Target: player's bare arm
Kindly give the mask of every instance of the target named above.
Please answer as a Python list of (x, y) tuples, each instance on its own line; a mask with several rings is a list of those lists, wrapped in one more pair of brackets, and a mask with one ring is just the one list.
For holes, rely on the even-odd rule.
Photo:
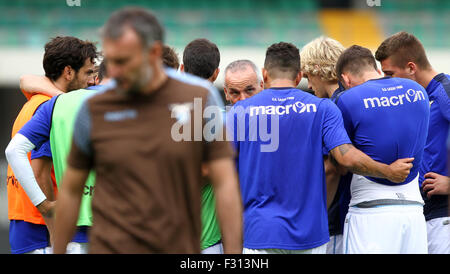
[(50, 238), (52, 243), (54, 238), (54, 223), (53, 216), (55, 204), (56, 203), (55, 198), (51, 176), (52, 159), (47, 157), (42, 157), (31, 160), (31, 166), (35, 175), (38, 184), (44, 193), (47, 198), (41, 204), (37, 205), (38, 210), (39, 210), (43, 217), (50, 234)]
[(78, 218), (80, 205), (84, 186), (89, 173), (89, 170), (73, 168), (69, 165), (63, 177), (61, 186), (55, 211), (55, 237), (54, 254), (62, 254), (66, 252), (66, 248), (76, 231), (76, 223)]
[(352, 172), (361, 175), (381, 178), (385, 178), (393, 182), (403, 182), (409, 174), (414, 158), (409, 158), (399, 159), (389, 165), (377, 162), (372, 159), (361, 151), (356, 148), (351, 144), (343, 144), (331, 150), (331, 153), (338, 163), (349, 169)]
[(20, 79), (20, 88), (23, 94), (28, 98), (35, 94), (40, 94), (47, 95), (52, 97), (60, 94), (64, 93), (56, 87), (49, 78), (44, 76), (32, 75), (23, 75)]
[(230, 158), (221, 158), (223, 159), (212, 160), (208, 165), (209, 175), (212, 181), (216, 202), (216, 208), (220, 225), (224, 250), (224, 253), (230, 254), (242, 253), (243, 237), (243, 233), (242, 229), (243, 225), (243, 221), (242, 214), (243, 210), (238, 181), (238, 177), (235, 169), (233, 160)]
[(340, 178), (340, 173), (339, 175), (338, 167), (332, 163), (332, 157), (328, 156), (324, 156), (324, 164), (326, 180), (327, 194), (327, 208), (329, 208), (336, 194)]

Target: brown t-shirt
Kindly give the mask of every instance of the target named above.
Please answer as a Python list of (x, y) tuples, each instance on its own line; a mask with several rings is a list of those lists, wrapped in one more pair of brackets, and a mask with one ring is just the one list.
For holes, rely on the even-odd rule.
[[(201, 163), (224, 157), (233, 157), (233, 151), (229, 142), (198, 140), (198, 128), (194, 131), (194, 125), (204, 125), (209, 122), (202, 118), (202, 111), (217, 102), (217, 91), (211, 86), (185, 75), (172, 74), (161, 88), (148, 95), (123, 95), (112, 89), (94, 96), (85, 101), (80, 109), (75, 125), (72, 147), (68, 160), (70, 166), (81, 169), (94, 169), (96, 173), (96, 185), (92, 204), (93, 216), (93, 226), (90, 232), (89, 253), (200, 253), (201, 213)], [(179, 141), (180, 135), (174, 136), (178, 132), (188, 133), (183, 140)], [(201, 119), (195, 121), (194, 116)], [(193, 108), (196, 104), (200, 109)]]

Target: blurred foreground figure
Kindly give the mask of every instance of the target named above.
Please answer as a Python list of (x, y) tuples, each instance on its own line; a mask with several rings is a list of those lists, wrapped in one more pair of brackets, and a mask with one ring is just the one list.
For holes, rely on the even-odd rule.
[[(83, 103), (76, 119), (72, 146), (68, 159), (68, 167), (64, 177), (56, 208), (55, 225), (56, 235), (54, 253), (63, 253), (74, 231), (85, 180), (91, 168), (96, 171), (96, 187), (92, 205), (94, 222), (90, 235), (89, 253), (200, 253), (201, 163), (207, 162), (217, 202), (217, 211), (221, 228), (225, 253), (240, 253), (242, 249), (242, 208), (233, 158), (233, 152), (229, 143), (204, 136), (191, 138), (199, 130), (195, 128), (180, 140), (173, 130), (173, 124), (182, 125), (184, 130), (192, 125), (204, 126), (205, 120), (190, 122), (195, 112), (201, 112), (207, 107), (220, 107), (217, 91), (207, 82), (192, 76), (179, 74), (170, 69), (165, 70), (162, 63), (163, 31), (155, 16), (146, 10), (138, 8), (125, 8), (113, 14), (103, 28), (103, 50), (106, 61), (107, 74), (117, 82), (114, 88), (90, 98)], [(216, 129), (217, 136), (223, 130)]]

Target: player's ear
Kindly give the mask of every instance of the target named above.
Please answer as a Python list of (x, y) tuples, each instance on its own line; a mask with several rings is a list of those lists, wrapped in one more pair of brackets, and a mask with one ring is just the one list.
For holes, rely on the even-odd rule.
[(75, 77), (75, 73), (76, 73), (74, 69), (69, 65), (68, 65), (66, 66), (65, 66), (63, 70), (62, 75), (63, 76), (65, 80), (70, 81), (72, 81)]
[(413, 62), (408, 62), (406, 66), (407, 73), (411, 75), (414, 75), (416, 73), (417, 69), (417, 65)]
[(229, 101), (231, 101), (230, 97), (229, 99), (228, 91), (225, 85), (224, 84), (223, 88), (226, 100)]
[(264, 83), (266, 83), (268, 80), (268, 73), (266, 69), (264, 68), (262, 68), (262, 74)]
[(157, 41), (148, 49), (148, 51), (150, 60), (152, 60), (161, 59), (163, 50), (163, 46), (161, 42)]
[(214, 82), (217, 78), (220, 71), (220, 70), (218, 67), (214, 72), (212, 76), (209, 78), (210, 82)]
[(346, 89), (352, 88), (351, 87), (351, 81), (350, 77), (347, 76), (349, 75), (347, 75), (343, 73), (344, 74), (341, 74), (342, 81), (341, 82)]
[(295, 83), (297, 87), (298, 86), (302, 78), (302, 72), (300, 71), (297, 75), (295, 79)]

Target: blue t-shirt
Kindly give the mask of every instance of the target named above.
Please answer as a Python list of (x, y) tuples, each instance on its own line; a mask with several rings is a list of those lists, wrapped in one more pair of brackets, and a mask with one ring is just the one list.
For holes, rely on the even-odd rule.
[(329, 151), (342, 144), (351, 143), (345, 131), (340, 111), (330, 100), (318, 98), (301, 90), (293, 88), (271, 88), (263, 91), (252, 97), (237, 103), (227, 112), (227, 128), (234, 138), (234, 144), (238, 153), (237, 164), (244, 210), (244, 247), (254, 249), (265, 249), (269, 248), (299, 250), (317, 247), (329, 241), (326, 201), (326, 189), (323, 159), (323, 146)]
[[(447, 166), (448, 159), (446, 153), (446, 141), (448, 137), (450, 117), (450, 75), (440, 73), (432, 79), (426, 88), (430, 101), (430, 121), (427, 141), (425, 147), (422, 163), (420, 167), (420, 175), (419, 182), (421, 186), (424, 179), (424, 175), (429, 172), (434, 172), (442, 175), (449, 176), (449, 172)], [(426, 194), (422, 192), (422, 196), (425, 202), (424, 209), (426, 220), (448, 216), (448, 195), (434, 195), (429, 199)]]
[[(409, 79), (384, 77), (384, 78), (370, 80), (362, 84), (345, 91), (340, 97), (337, 104), (341, 110), (347, 132), (354, 145), (373, 159), (386, 164), (390, 164), (400, 158), (414, 157), (413, 166), (408, 177), (401, 184), (406, 184), (413, 180), (418, 174), (427, 135), (430, 111), (428, 96), (422, 86)], [(400, 185), (385, 179), (365, 177), (371, 181), (387, 185)]]

